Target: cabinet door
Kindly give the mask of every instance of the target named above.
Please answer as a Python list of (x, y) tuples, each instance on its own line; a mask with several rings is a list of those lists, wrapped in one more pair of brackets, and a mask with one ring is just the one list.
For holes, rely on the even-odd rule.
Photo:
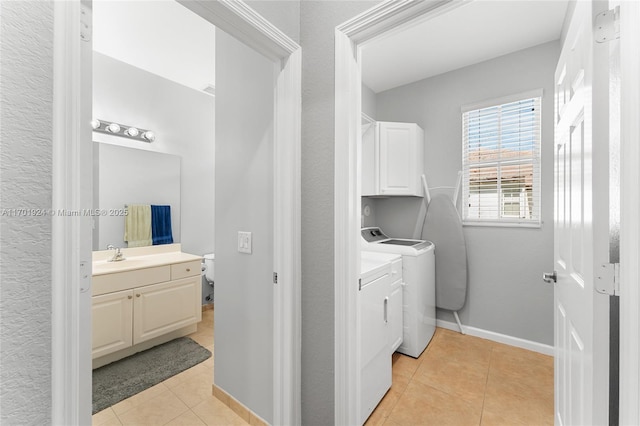
[(200, 275), (183, 279), (134, 289), (134, 326), (133, 343), (137, 344), (178, 329), (198, 322), (201, 317), (201, 280)]
[(389, 339), (388, 316), (389, 274), (385, 275), (361, 288), (360, 294), (361, 316), (361, 422), (365, 421), (382, 398), (391, 385), (391, 352), (389, 346)]
[(418, 185), (420, 175), (423, 171), (417, 170), (419, 150), (417, 145), (423, 142), (418, 140), (417, 124), (406, 123), (380, 122), (379, 127), (379, 149), (380, 195), (420, 195), (420, 189)]
[(390, 329), (390, 342), (391, 352), (394, 352), (401, 344), (403, 340), (403, 304), (402, 281), (400, 280), (392, 284), (389, 300), (388, 312), (389, 320), (388, 324)]
[(126, 290), (92, 297), (92, 358), (97, 358), (128, 347), (132, 346), (132, 324), (133, 290)]

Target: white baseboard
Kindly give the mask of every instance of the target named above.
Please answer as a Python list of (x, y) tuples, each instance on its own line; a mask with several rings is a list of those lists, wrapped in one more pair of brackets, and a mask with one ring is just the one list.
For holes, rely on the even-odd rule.
[[(464, 332), (469, 335), (508, 345), (536, 352), (546, 355), (554, 356), (554, 347), (549, 345), (544, 344), (506, 335), (473, 327), (463, 325)], [(438, 319), (436, 321), (436, 326), (458, 332), (460, 331), (458, 325), (455, 323)]]

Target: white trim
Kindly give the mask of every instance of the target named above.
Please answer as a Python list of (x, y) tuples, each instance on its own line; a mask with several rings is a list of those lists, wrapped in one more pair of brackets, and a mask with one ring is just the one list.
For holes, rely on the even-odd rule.
[(544, 93), (544, 89), (536, 89), (520, 93), (482, 101), (476, 102), (461, 106), (461, 112), (463, 113), (479, 109), (481, 109), (493, 106), (511, 103), (517, 101), (535, 98), (543, 98)]
[[(76, 217), (70, 220), (61, 216), (52, 216), (52, 425), (91, 424), (91, 348), (90, 312), (91, 231), (90, 218)], [(91, 43), (83, 43), (80, 38), (81, 30), (81, 3), (77, 1), (54, 2), (54, 56), (53, 159), (53, 173), (52, 210), (67, 209), (78, 210), (91, 208), (92, 159), (92, 145), (85, 142), (91, 138), (89, 122), (91, 115)], [(84, 277), (80, 266), (81, 260), (88, 269), (88, 279)]]
[[(180, 0), (181, 4), (275, 62), (280, 70), (275, 87), (274, 143), (275, 167), (275, 212), (274, 227), (278, 230), (273, 265), (279, 276), (279, 283), (274, 288), (274, 424), (301, 424), (300, 376), (301, 344), (300, 282), (301, 278), (300, 240), (301, 194), (300, 164), (301, 160), (301, 50), (298, 45), (243, 2), (238, 0), (194, 1)], [(53, 419), (56, 424), (90, 424), (91, 391), (82, 388), (90, 374), (80, 370), (86, 360), (90, 367), (90, 338), (78, 332), (83, 327), (89, 327), (85, 318), (90, 317), (90, 302), (82, 304), (78, 298), (79, 260), (84, 258), (73, 246), (87, 242), (89, 263), (91, 259), (91, 231), (54, 218), (53, 229), (53, 339)], [(75, 208), (80, 202), (88, 180), (79, 177), (91, 176), (91, 171), (83, 174), (82, 165), (92, 165), (91, 155), (78, 148), (80, 140), (90, 140), (90, 119), (81, 120), (81, 111), (90, 111), (91, 99), (82, 110), (77, 99), (80, 91), (78, 37), (80, 33), (79, 2), (55, 2), (56, 12), (54, 52), (56, 67), (55, 84), (54, 149), (54, 208)], [(79, 349), (85, 347), (89, 349), (87, 360)]]
[(334, 236), (335, 352), (334, 376), (335, 384), (335, 425), (359, 424), (360, 406), (360, 372), (358, 368), (359, 350), (357, 285), (359, 274), (360, 226), (360, 189), (361, 111), (361, 72), (359, 62), (359, 48), (363, 43), (441, 14), (464, 3), (449, 0), (435, 1), (391, 0), (379, 4), (337, 27), (335, 35), (335, 130), (334, 211), (335, 217)]
[[(361, 209), (359, 180), (360, 168), (359, 164), (361, 141), (360, 129), (361, 117), (360, 95), (361, 96), (360, 70), (351, 49), (353, 45), (347, 36), (336, 30), (335, 36), (336, 52), (335, 96), (336, 100), (335, 135), (335, 177), (334, 181), (335, 197), (334, 215), (336, 219), (334, 231), (335, 263), (335, 283), (334, 287), (335, 307), (335, 372), (335, 425), (352, 425), (359, 424), (360, 412), (360, 365), (358, 321), (359, 313), (357, 286), (360, 262), (358, 261), (360, 254), (359, 234)], [(340, 105), (349, 105), (353, 108), (343, 109), (339, 113)]]
[[(465, 334), (493, 341), (499, 343), (528, 350), (550, 356), (554, 356), (554, 348), (553, 346), (515, 337), (465, 325), (464, 328)], [(437, 318), (435, 326), (458, 332), (460, 327), (455, 323), (438, 319)]]
[(640, 280), (640, 223), (637, 218), (640, 207), (640, 195), (638, 191), (640, 184), (640, 171), (637, 166), (640, 161), (640, 124), (637, 118), (640, 114), (640, 36), (640, 3), (622, 1), (620, 7), (621, 87), (622, 98), (621, 107), (621, 221), (620, 244), (621, 249), (620, 270), (620, 425), (640, 425), (640, 364), (640, 290), (638, 284)]
[(274, 123), (274, 188), (276, 188), (274, 204), (274, 235), (281, 238), (275, 238), (274, 269), (278, 274), (278, 283), (274, 287), (274, 404), (273, 425), (301, 424), (301, 418), (301, 209), (301, 63), (302, 57), (301, 50), (297, 49), (289, 55), (278, 77), (275, 96), (276, 105)]
[(543, 222), (541, 221), (518, 222), (502, 221), (493, 221), (487, 220), (483, 222), (477, 221), (463, 220), (461, 224), (465, 227), (495, 227), (518, 228), (529, 228), (538, 229), (542, 227)]

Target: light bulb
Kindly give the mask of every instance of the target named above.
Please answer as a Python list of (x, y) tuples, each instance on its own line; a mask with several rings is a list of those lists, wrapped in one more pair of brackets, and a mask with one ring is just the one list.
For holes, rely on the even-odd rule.
[(119, 133), (121, 129), (119, 125), (116, 123), (112, 123), (107, 126), (107, 130), (112, 133)]
[(139, 134), (140, 133), (138, 129), (134, 127), (131, 127), (124, 131), (124, 133), (128, 136), (133, 137), (137, 137)]
[(91, 125), (94, 130), (95, 130), (101, 127), (101, 122), (100, 121), (96, 119), (92, 119), (91, 121)]
[(149, 142), (153, 142), (155, 139), (155, 134), (151, 131), (147, 131), (142, 135), (144, 139), (148, 140)]

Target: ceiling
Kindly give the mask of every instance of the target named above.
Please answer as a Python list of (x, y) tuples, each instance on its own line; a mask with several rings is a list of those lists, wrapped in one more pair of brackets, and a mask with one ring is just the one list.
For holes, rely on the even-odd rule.
[(569, 0), (473, 0), (464, 2), (450, 11), (386, 37), (368, 42), (362, 49), (362, 76), (364, 84), (377, 93), (504, 55), (547, 42), (559, 39)]
[(93, 50), (199, 91), (215, 84), (215, 27), (211, 24), (175, 1), (159, 0), (136, 1), (132, 0), (93, 0)]

